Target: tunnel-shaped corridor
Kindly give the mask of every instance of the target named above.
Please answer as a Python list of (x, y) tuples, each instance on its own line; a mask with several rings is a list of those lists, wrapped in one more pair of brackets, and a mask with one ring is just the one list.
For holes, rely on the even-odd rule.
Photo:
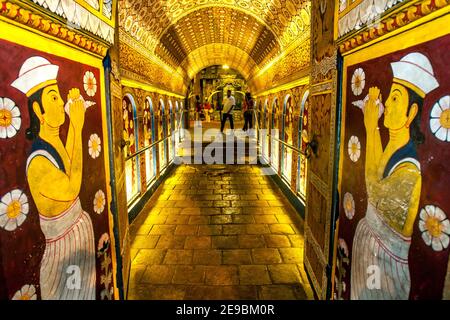
[(128, 299), (177, 299), (198, 300), (211, 299), (215, 300), (254, 299), (272, 300), (311, 299), (312, 294), (303, 265), (303, 221), (272, 180), (262, 173), (261, 167), (248, 165), (183, 165), (176, 168), (157, 191), (131, 226), (132, 240), (132, 263)]
[(0, 299), (40, 300), (239, 299), (401, 300), (450, 299), (450, 118), (450, 0), (11, 0), (0, 0), (0, 133)]

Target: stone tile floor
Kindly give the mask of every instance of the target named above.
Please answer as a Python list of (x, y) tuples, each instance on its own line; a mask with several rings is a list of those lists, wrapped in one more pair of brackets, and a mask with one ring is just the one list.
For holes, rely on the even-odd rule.
[(196, 166), (184, 165), (176, 168), (151, 199), (144, 209), (130, 227), (132, 238), (132, 263), (128, 294), (128, 299), (157, 300), (199, 300), (210, 299), (217, 300), (260, 299), (269, 300), (312, 299), (313, 295), (303, 267), (303, 221), (269, 177), (261, 175), (259, 166), (200, 165)]

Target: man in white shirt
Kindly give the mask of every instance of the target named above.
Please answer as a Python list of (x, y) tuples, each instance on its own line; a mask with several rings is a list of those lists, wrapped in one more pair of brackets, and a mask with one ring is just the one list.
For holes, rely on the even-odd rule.
[(227, 90), (227, 97), (224, 98), (223, 103), (223, 115), (221, 125), (221, 132), (223, 132), (226, 122), (227, 119), (231, 120), (230, 121), (230, 126), (232, 130), (234, 129), (233, 116), (232, 112), (235, 106), (235, 99), (231, 94), (231, 90)]

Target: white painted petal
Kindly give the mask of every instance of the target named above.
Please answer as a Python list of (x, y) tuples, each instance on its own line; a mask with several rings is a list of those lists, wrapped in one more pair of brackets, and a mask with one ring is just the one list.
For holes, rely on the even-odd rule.
[(430, 128), (433, 134), (435, 134), (441, 127), (440, 119), (438, 118), (434, 119), (430, 119)]
[(5, 97), (4, 99), (4, 103), (3, 107), (8, 110), (11, 111), (12, 111), (13, 108), (16, 107), (16, 106), (14, 101), (10, 99)]
[(4, 99), (0, 98), (0, 110), (3, 109), (4, 109)]
[(419, 230), (422, 232), (427, 231), (426, 225), (424, 221), (419, 221)]
[(4, 215), (0, 215), (0, 227), (3, 228), (5, 227), (9, 220), (9, 218), (5, 213)]
[(441, 222), (442, 232), (447, 234), (450, 235), (450, 221), (447, 219)]
[(435, 135), (438, 139), (442, 141), (446, 141), (447, 140), (447, 136), (448, 130), (445, 128), (441, 127), (435, 134)]
[(4, 139), (5, 138), (7, 137), (7, 129), (4, 127), (0, 126), (0, 138)]
[(425, 208), (426, 212), (427, 210), (428, 215), (434, 217), (435, 215), (435, 206), (429, 205), (428, 204)]
[(16, 117), (20, 117), (21, 115), (19, 108), (16, 106), (11, 110), (11, 114), (13, 118)]
[(7, 205), (11, 203), (12, 199), (11, 194), (11, 192), (6, 193), (2, 198), (1, 201), (2, 202)]
[(448, 96), (443, 97), (439, 102), (440, 107), (444, 110), (446, 110), (450, 108), (450, 95), (446, 95)]
[(16, 118), (12, 118), (12, 122), (11, 125), (18, 131), (20, 129), (21, 125), (21, 118), (19, 117), (14, 117)]
[(434, 251), (442, 251), (443, 249), (443, 247), (439, 238), (434, 238), (433, 236), (432, 241), (432, 247)]
[(14, 295), (12, 298), (12, 300), (20, 300), (22, 296), (21, 292), (19, 289)]
[(435, 217), (441, 221), (447, 218), (445, 213), (438, 207), (435, 207)]
[(358, 161), (360, 157), (361, 153), (361, 151), (359, 150), (357, 150), (355, 156), (357, 160), (355, 161)]
[(427, 232), (423, 232), (422, 234), (422, 238), (424, 241), (426, 245), (430, 246), (431, 244), (432, 239), (431, 238), (430, 234)]
[(26, 219), (27, 216), (23, 214), (19, 214), (16, 219), (16, 222), (18, 227), (21, 226)]
[(19, 200), (21, 196), (24, 193), (20, 190), (16, 189), (12, 191), (11, 194), (13, 200)]
[(432, 109), (431, 114), (431, 118), (434, 118), (439, 119), (442, 113), (442, 110), (439, 104), (435, 104), (435, 105)]
[(28, 201), (28, 199), (25, 193), (23, 192), (22, 191), (19, 199), (19, 200), (21, 204), (27, 203)]
[(37, 300), (37, 296), (38, 295), (34, 294), (30, 296), (30, 300)]
[(7, 205), (1, 202), (0, 203), (0, 216), (5, 215), (7, 211)]
[(27, 203), (23, 204), (21, 206), (21, 212), (26, 215), (29, 213), (29, 204)]
[(17, 131), (13, 126), (10, 126), (6, 128), (7, 133), (7, 137), (10, 138), (14, 137), (16, 135)]
[(21, 290), (20, 290), (22, 294), (23, 295), (28, 293), (30, 286), (31, 285), (25, 285), (23, 286), (22, 286)]
[(440, 239), (440, 241), (442, 245), (443, 249), (445, 249), (449, 246), (450, 240), (449, 236), (445, 234), (442, 234), (439, 239)]
[(16, 219), (9, 219), (4, 228), (5, 228), (5, 230), (9, 231), (13, 231), (17, 228), (17, 224)]

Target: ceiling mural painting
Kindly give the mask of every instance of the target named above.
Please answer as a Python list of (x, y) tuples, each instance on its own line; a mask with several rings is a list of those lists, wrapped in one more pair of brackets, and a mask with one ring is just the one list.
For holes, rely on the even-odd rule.
[(113, 15), (113, 11), (116, 1), (114, 0), (88, 0), (84, 1), (80, 0), (32, 0), (34, 3), (59, 16), (66, 20), (69, 25), (74, 28), (80, 28), (91, 33), (105, 41), (110, 45), (114, 43), (114, 34), (115, 18)]
[(307, 0), (181, 0), (152, 0), (144, 1), (118, 0), (118, 14), (120, 29), (120, 39), (127, 38), (127, 43), (134, 48), (144, 48), (148, 52), (143, 56), (154, 56), (169, 69), (190, 78), (199, 70), (208, 66), (226, 63), (240, 71), (249, 80), (262, 70), (272, 69), (283, 53), (294, 51), (299, 46), (309, 42), (310, 32), (310, 15), (311, 1)]
[(342, 37), (351, 32), (362, 28), (367, 25), (376, 25), (384, 14), (384, 13), (399, 4), (405, 2), (405, 0), (352, 0), (340, 0), (339, 7), (339, 37)]

